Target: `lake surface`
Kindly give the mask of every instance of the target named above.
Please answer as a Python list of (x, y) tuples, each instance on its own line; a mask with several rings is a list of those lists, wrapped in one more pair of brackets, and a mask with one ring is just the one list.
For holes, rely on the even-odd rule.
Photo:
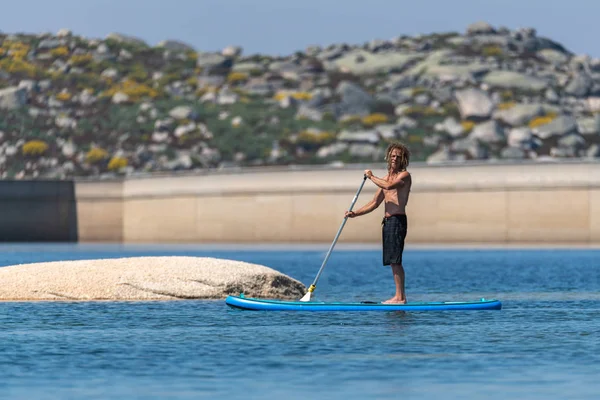
[[(14, 399), (176, 399), (248, 399), (311, 399), (315, 398), (372, 399), (597, 399), (600, 391), (600, 250), (586, 249), (487, 249), (406, 249), (405, 256), (408, 301), (473, 300), (483, 297), (501, 299), (504, 309), (497, 311), (296, 313), (239, 311), (229, 308), (221, 301), (125, 302), (0, 302), (0, 397)], [(0, 245), (0, 266), (47, 261), (161, 255), (207, 256), (252, 262), (271, 267), (311, 285), (329, 247), (301, 248), (109, 245)], [(390, 268), (382, 266), (380, 250), (367, 247), (354, 249), (342, 248), (334, 250), (317, 285), (314, 298), (333, 301), (382, 300), (394, 294)]]

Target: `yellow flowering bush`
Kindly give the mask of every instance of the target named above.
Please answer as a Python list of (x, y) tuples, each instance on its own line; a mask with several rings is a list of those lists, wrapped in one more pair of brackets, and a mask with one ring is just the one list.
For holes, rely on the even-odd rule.
[(186, 54), (188, 60), (191, 61), (197, 61), (198, 57), (198, 53), (194, 51), (187, 51)]
[(499, 56), (503, 54), (502, 48), (500, 46), (496, 45), (487, 45), (489, 46), (484, 46), (482, 49), (482, 54), (485, 56), (490, 57), (494, 57)]
[(325, 131), (318, 132), (310, 131), (303, 131), (298, 134), (296, 141), (301, 144), (313, 144), (322, 145), (330, 143), (335, 139), (335, 134), (331, 132)]
[(21, 42), (5, 41), (2, 46), (4, 53), (9, 55), (12, 59), (17, 60), (22, 60), (28, 53), (30, 49), (30, 45)]
[(67, 47), (65, 46), (61, 46), (56, 48), (55, 48), (50, 51), (50, 54), (55, 57), (63, 57), (68, 55), (69, 53), (69, 51)]
[(388, 117), (384, 114), (380, 113), (374, 113), (376, 114), (371, 114), (362, 118), (362, 121), (364, 125), (368, 126), (372, 126), (380, 124), (385, 123), (388, 121)]
[(127, 166), (128, 164), (127, 159), (123, 157), (112, 157), (108, 164), (108, 169), (112, 171), (117, 171)]
[(232, 72), (228, 74), (227, 80), (228, 82), (234, 84), (232, 83), (237, 83), (246, 81), (248, 78), (248, 74), (240, 72)]
[(499, 110), (507, 110), (513, 108), (516, 104), (517, 103), (510, 101), (512, 102), (504, 102), (499, 104), (498, 107)]
[(22, 145), (22, 153), (26, 156), (36, 156), (44, 154), (48, 149), (48, 144), (41, 140), (31, 140)]
[(532, 129), (547, 124), (551, 122), (555, 119), (557, 115), (554, 113), (549, 113), (545, 115), (537, 117), (531, 120), (528, 125)]
[(463, 128), (465, 132), (469, 132), (474, 128), (475, 124), (475, 122), (467, 120), (463, 121), (461, 121), (461, 125)]
[(71, 94), (67, 92), (61, 92), (56, 95), (56, 99), (60, 101), (67, 101), (71, 99)]
[(90, 164), (95, 164), (106, 159), (108, 155), (107, 151), (103, 149), (98, 147), (94, 147), (87, 152), (86, 157), (86, 161)]
[(311, 94), (307, 92), (287, 91), (279, 91), (275, 94), (274, 99), (279, 101), (282, 100), (287, 97), (291, 97), (296, 99), (297, 100), (309, 100), (313, 97), (312, 96)]
[(93, 61), (93, 56), (89, 54), (85, 54), (81, 55), (75, 55), (71, 56), (69, 60), (71, 64), (72, 65), (78, 67), (83, 67), (89, 64)]
[(143, 98), (146, 97), (154, 98), (158, 96), (158, 91), (148, 86), (134, 81), (127, 78), (126, 80), (116, 85), (104, 92), (103, 96), (107, 97), (111, 97), (118, 92), (122, 92), (128, 95), (130, 101), (138, 101)]
[(34, 65), (28, 62), (18, 59), (14, 59), (6, 58), (1, 60), (0, 61), (0, 69), (12, 74), (22, 74), (32, 78), (36, 77), (41, 74), (41, 71)]
[(501, 94), (502, 99), (506, 102), (510, 101), (513, 99), (514, 95), (512, 91), (507, 89), (507, 90), (502, 91)]
[(349, 125), (353, 125), (359, 123), (361, 123), (362, 119), (360, 116), (356, 115), (348, 115), (344, 117), (343, 117), (340, 122), (344, 125), (348, 126)]
[(427, 92), (427, 89), (422, 87), (413, 87), (411, 91), (412, 96), (417, 96), (419, 95)]

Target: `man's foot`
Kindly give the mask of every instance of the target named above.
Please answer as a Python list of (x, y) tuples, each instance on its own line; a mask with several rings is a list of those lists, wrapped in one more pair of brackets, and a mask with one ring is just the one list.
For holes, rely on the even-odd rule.
[(381, 303), (386, 304), (406, 304), (407, 302), (407, 300), (395, 296), (391, 298)]

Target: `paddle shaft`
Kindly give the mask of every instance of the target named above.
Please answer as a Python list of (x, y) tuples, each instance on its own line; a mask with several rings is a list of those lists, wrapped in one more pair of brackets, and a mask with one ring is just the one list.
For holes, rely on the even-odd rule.
[[(316, 287), (316, 284), (326, 264), (335, 245), (337, 241), (348, 218), (349, 217), (345, 216), (342, 223), (338, 230), (336, 235), (321, 266), (315, 279), (311, 286), (312, 288)], [(367, 178), (365, 174), (362, 182), (352, 201), (348, 211), (352, 211), (352, 209), (355, 204)]]

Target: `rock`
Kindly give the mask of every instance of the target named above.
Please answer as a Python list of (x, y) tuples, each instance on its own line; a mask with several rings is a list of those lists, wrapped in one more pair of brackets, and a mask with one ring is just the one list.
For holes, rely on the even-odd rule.
[(447, 117), (443, 122), (436, 126), (441, 131), (447, 132), (452, 138), (457, 138), (463, 135), (464, 131), (464, 127), (453, 117)]
[(194, 47), (190, 45), (180, 41), (174, 40), (163, 40), (157, 44), (157, 47), (166, 49), (167, 50), (177, 52), (191, 52), (195, 51)]
[(21, 86), (21, 88), (15, 87), (8, 87), (0, 90), (0, 109), (11, 110), (19, 108), (27, 103), (27, 90)]
[(576, 133), (570, 133), (558, 139), (558, 145), (562, 147), (579, 149), (586, 145), (586, 140), (580, 134)]
[(474, 23), (473, 23), (468, 26), (466, 31), (467, 35), (488, 34), (492, 34), (496, 33), (496, 30), (488, 23), (483, 21), (479, 21)]
[(193, 111), (191, 107), (187, 106), (177, 106), (169, 111), (169, 116), (177, 120), (188, 119), (192, 116)]
[(122, 92), (118, 92), (113, 95), (111, 100), (113, 104), (120, 104), (129, 102), (129, 97), (126, 93)]
[(374, 102), (373, 97), (358, 85), (352, 82), (346, 81), (342, 81), (336, 89), (336, 93), (341, 97), (341, 114), (359, 115), (363, 116), (369, 114), (371, 108)]
[(510, 130), (508, 134), (508, 138), (507, 142), (510, 147), (519, 148), (529, 148), (532, 142), (533, 138), (532, 130), (527, 127), (520, 127), (518, 128), (514, 128)]
[(27, 92), (30, 95), (39, 91), (40, 87), (37, 81), (31, 80), (21, 80), (18, 85), (18, 88), (24, 88)]
[[(317, 122), (323, 120), (323, 114), (320, 110), (311, 107), (307, 105), (301, 104), (295, 116), (296, 119), (306, 119), (311, 120)], [(291, 99), (288, 96), (287, 99)]]
[(117, 69), (113, 68), (106, 68), (101, 74), (101, 76), (107, 78), (114, 79), (118, 78), (119, 73), (118, 73)]
[(65, 115), (60, 115), (55, 118), (55, 125), (60, 128), (69, 129), (75, 129), (77, 126), (77, 121), (74, 119)]
[(489, 96), (483, 91), (479, 89), (469, 88), (470, 89), (460, 90), (455, 93), (455, 96), (458, 103), (460, 114), (463, 119), (474, 118), (488, 118), (491, 114), (494, 106)]
[(64, 28), (62, 28), (57, 32), (56, 36), (60, 38), (67, 37), (71, 37), (72, 35), (72, 31), (68, 29)]
[(106, 39), (114, 40), (118, 42), (127, 44), (148, 47), (147, 43), (143, 40), (139, 38), (129, 35), (127, 35), (119, 33), (114, 33), (114, 32), (107, 35)]
[(532, 91), (538, 91), (546, 89), (548, 87), (548, 83), (542, 79), (531, 75), (510, 71), (491, 71), (481, 80), (493, 87), (500, 88), (511, 88)]
[(377, 146), (366, 144), (360, 144), (351, 144), (348, 150), (349, 154), (356, 157), (367, 158), (372, 158), (373, 160), (381, 158), (382, 152), (383, 154), (383, 149), (377, 147)]
[(65, 142), (62, 146), (61, 152), (65, 157), (70, 158), (74, 156), (76, 152), (76, 148), (75, 144), (71, 141)]
[(487, 152), (485, 148), (480, 144), (478, 140), (470, 137), (457, 140), (451, 143), (450, 149), (454, 152), (461, 152), (469, 154), (472, 159), (483, 159), (487, 157)]
[(229, 295), (237, 295), (242, 292), (249, 297), (288, 299), (298, 299), (305, 294), (305, 286), (300, 282), (266, 266), (231, 260), (203, 257), (190, 257), (139, 257), (115, 259), (64, 261), (17, 265), (0, 268), (0, 300), (8, 301), (61, 300), (95, 301), (100, 300), (123, 301), (132, 301), (194, 299), (222, 299)]
[(562, 136), (577, 130), (577, 123), (574, 117), (570, 115), (561, 115), (549, 123), (540, 126), (533, 129), (533, 133), (542, 139), (547, 139), (554, 136)]
[(591, 158), (600, 157), (600, 145), (596, 144), (593, 144), (588, 148), (586, 152), (586, 156)]
[(471, 139), (476, 139), (484, 143), (499, 143), (505, 140), (505, 136), (503, 130), (499, 124), (494, 120), (484, 122), (475, 126), (471, 132), (468, 137)]
[(179, 137), (195, 132), (197, 129), (196, 123), (192, 122), (188, 123), (190, 124), (181, 125), (176, 128), (174, 132), (174, 136), (179, 138)]
[(564, 89), (565, 93), (577, 97), (585, 97), (588, 93), (592, 87), (593, 81), (588, 74), (578, 73), (571, 79)]
[(544, 110), (540, 104), (517, 104), (508, 109), (494, 111), (493, 117), (502, 121), (512, 126), (519, 126), (523, 125), (534, 118), (543, 114)]
[(500, 153), (500, 157), (504, 159), (522, 159), (526, 158), (526, 154), (524, 150), (518, 147), (505, 147)]
[(240, 57), (243, 51), (242, 47), (238, 46), (228, 46), (222, 50), (221, 54), (226, 57)]
[(354, 50), (335, 60), (334, 64), (338, 69), (359, 75), (381, 73), (388, 73), (394, 70), (402, 70), (411, 63), (415, 61), (423, 58), (423, 55), (418, 53), (402, 53), (396, 52), (376, 53), (372, 53), (362, 50)]
[(198, 57), (196, 62), (198, 67), (203, 68), (211, 68), (225, 66), (227, 58), (221, 55), (216, 53), (211, 53), (201, 52), (198, 53)]
[(579, 132), (583, 135), (593, 135), (600, 134), (600, 113), (595, 116), (590, 118), (577, 118), (577, 127)]
[(552, 49), (545, 49), (538, 51), (537, 56), (551, 64), (557, 65), (561, 65), (567, 63), (569, 59), (568, 55), (567, 55), (562, 52)]
[(334, 143), (330, 145), (321, 147), (317, 152), (317, 156), (320, 158), (326, 158), (331, 156), (335, 156), (346, 151), (349, 147), (349, 143), (341, 143), (337, 142), (339, 143)]
[(593, 113), (600, 112), (600, 97), (592, 96), (594, 97), (588, 97), (586, 100), (587, 110)]
[(380, 136), (376, 130), (360, 131), (350, 131), (344, 130), (338, 134), (337, 139), (339, 142), (356, 143), (360, 143), (377, 144), (380, 140)]
[(428, 164), (432, 164), (441, 163), (452, 161), (456, 159), (455, 155), (447, 148), (443, 147), (429, 156), (428, 156), (426, 161)]

